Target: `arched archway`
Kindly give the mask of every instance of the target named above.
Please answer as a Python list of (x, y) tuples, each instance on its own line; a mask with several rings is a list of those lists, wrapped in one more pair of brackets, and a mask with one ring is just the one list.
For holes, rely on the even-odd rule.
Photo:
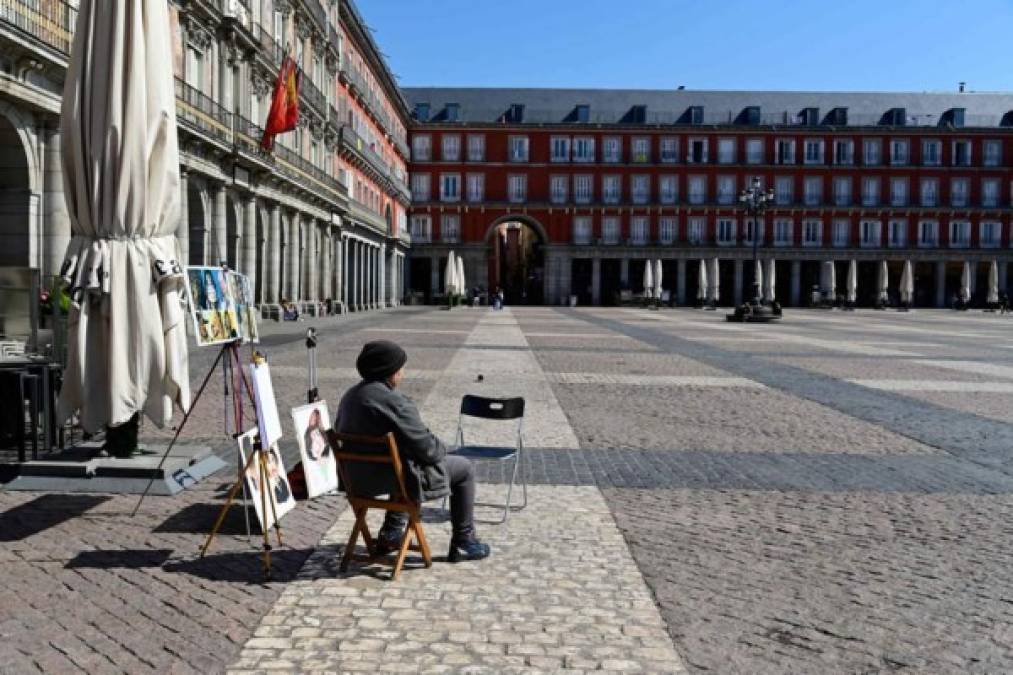
[(544, 247), (548, 240), (546, 230), (537, 220), (525, 215), (509, 215), (497, 219), (488, 228), (485, 238), (488, 253), (489, 287), (492, 292), (502, 288), (507, 304), (524, 304), (533, 305), (542, 304), (544, 300)]
[(30, 158), (26, 147), (17, 129), (7, 116), (0, 111), (0, 265), (29, 266), (37, 263), (31, 259), (32, 239), (35, 229), (32, 225), (32, 191)]

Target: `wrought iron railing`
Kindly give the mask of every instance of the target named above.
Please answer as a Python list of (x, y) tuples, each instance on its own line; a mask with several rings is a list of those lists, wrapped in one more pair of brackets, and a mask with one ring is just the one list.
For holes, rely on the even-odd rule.
[(178, 77), (175, 80), (177, 103), (177, 118), (181, 121), (195, 127), (200, 131), (219, 140), (228, 143), (232, 143), (233, 123), (233, 115), (227, 111), (224, 107), (202, 92), (186, 83)]
[(325, 96), (310, 78), (304, 73), (300, 86), (300, 92), (304, 100), (322, 115), (325, 115), (327, 110), (327, 102)]
[(281, 44), (275, 40), (272, 34), (263, 26), (257, 23), (251, 22), (250, 31), (260, 46), (263, 52), (275, 66), (280, 66), (282, 62), (284, 54), (284, 50)]
[(38, 39), (56, 50), (69, 55), (77, 18), (77, 9), (64, 0), (0, 0), (0, 22), (10, 25)]
[(303, 4), (321, 30), (323, 30), (328, 26), (327, 13), (319, 0), (303, 0)]

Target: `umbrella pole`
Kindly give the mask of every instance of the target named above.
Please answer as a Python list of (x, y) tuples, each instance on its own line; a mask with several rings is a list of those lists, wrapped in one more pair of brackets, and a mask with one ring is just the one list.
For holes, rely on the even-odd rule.
[(149, 481), (144, 491), (140, 497), (131, 514), (131, 518), (135, 516), (148, 493), (154, 481), (156, 475), (162, 468), (171, 450), (174, 446), (179, 436), (186, 424), (191, 414), (196, 407), (199, 400), (217, 367), (227, 350), (235, 345), (231, 343), (222, 347), (214, 362), (205, 377), (190, 406), (176, 430), (161, 459), (155, 471), (149, 479)]

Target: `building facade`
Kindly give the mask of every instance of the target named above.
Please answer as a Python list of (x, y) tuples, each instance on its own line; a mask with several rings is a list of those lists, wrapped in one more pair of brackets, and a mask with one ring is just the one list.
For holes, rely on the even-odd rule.
[[(776, 296), (785, 305), (806, 305), (825, 261), (834, 261), (841, 293), (851, 259), (858, 262), (858, 304), (871, 305), (878, 295), (878, 269), (887, 260), (891, 292), (896, 291), (905, 260), (913, 262), (916, 306), (946, 306), (960, 287), (964, 262), (970, 263), (972, 300), (982, 303), (992, 260), (998, 263), (1000, 289), (1010, 286), (1013, 131), (1013, 94), (894, 94), (406, 88), (412, 110), (411, 209), (409, 217), (413, 243), (410, 286), (432, 296), (442, 292), (442, 268), (449, 250), (464, 256), (469, 287), (505, 288), (509, 301), (595, 304), (615, 303), (623, 291), (641, 292), (645, 260), (663, 260), (663, 284), (673, 302), (691, 305), (697, 298), (697, 272), (702, 260), (720, 259), (720, 302), (730, 305), (751, 297), (754, 230), (761, 259), (776, 259)], [(739, 206), (738, 195), (756, 177), (775, 199), (755, 227)]]
[[(252, 277), (265, 316), (277, 317), (283, 300), (314, 314), (328, 298), (336, 309), (358, 311), (395, 305), (400, 301), (408, 246), (407, 128), (409, 108), (351, 0), (181, 0), (170, 4), (175, 46), (175, 69), (182, 184), (182, 216), (177, 235), (189, 264), (225, 264)], [(59, 117), (62, 84), (76, 21), (76, 3), (59, 0), (9, 0), (0, 7), (0, 265), (33, 266), (48, 275), (58, 274), (71, 226), (62, 194)], [(302, 70), (299, 129), (279, 136), (272, 154), (260, 150), (261, 126), (269, 108), (275, 80), (285, 52), (291, 53)]]

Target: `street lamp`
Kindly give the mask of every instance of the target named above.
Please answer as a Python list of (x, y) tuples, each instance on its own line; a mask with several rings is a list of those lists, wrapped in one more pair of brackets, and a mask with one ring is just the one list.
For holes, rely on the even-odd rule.
[(761, 305), (762, 291), (759, 277), (755, 273), (758, 263), (758, 228), (759, 220), (769, 203), (774, 201), (774, 193), (773, 189), (762, 190), (760, 177), (753, 177), (750, 186), (742, 190), (739, 196), (739, 200), (748, 216), (752, 217), (752, 230), (754, 281), (754, 297), (751, 303), (755, 308)]

